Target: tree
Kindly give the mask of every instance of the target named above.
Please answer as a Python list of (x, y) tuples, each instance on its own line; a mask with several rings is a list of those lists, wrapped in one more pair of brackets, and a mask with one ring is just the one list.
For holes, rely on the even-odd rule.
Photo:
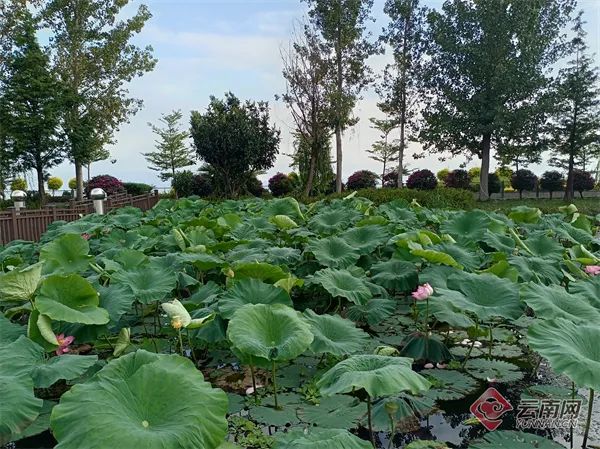
[(371, 149), (366, 151), (369, 153), (369, 158), (374, 160), (383, 164), (381, 179), (387, 174), (387, 168), (388, 164), (397, 160), (398, 154), (396, 146), (388, 141), (389, 135), (397, 126), (395, 121), (386, 119), (382, 120), (371, 117), (370, 120), (372, 124), (372, 128), (379, 130), (381, 133), (381, 139), (373, 144)]
[(543, 190), (548, 191), (551, 199), (554, 191), (559, 191), (563, 189), (564, 185), (564, 178), (561, 172), (555, 171), (545, 171), (542, 175), (539, 181), (540, 188)]
[(319, 184), (322, 179), (330, 177), (331, 169), (330, 163), (331, 109), (329, 101), (330, 93), (330, 86), (327, 81), (328, 74), (327, 49), (319, 40), (316, 30), (309, 25), (305, 25), (302, 34), (297, 34), (288, 51), (282, 52), (283, 74), (286, 84), (286, 91), (281, 97), (290, 111), (295, 125), (296, 147), (296, 153), (292, 156), (300, 174), (304, 187), (304, 196), (309, 196), (313, 190), (315, 183)]
[(573, 172), (573, 189), (580, 193), (580, 197), (583, 198), (583, 191), (588, 191), (593, 189), (595, 185), (595, 181), (592, 175), (588, 172), (582, 170), (574, 169)]
[(376, 50), (376, 46), (369, 41), (370, 34), (366, 30), (365, 24), (370, 18), (370, 12), (374, 0), (304, 0), (310, 5), (309, 15), (313, 24), (320, 32), (326, 47), (330, 55), (328, 59), (328, 80), (331, 86), (329, 98), (332, 109), (332, 126), (335, 134), (336, 148), (336, 192), (342, 192), (342, 134), (344, 130), (355, 125), (359, 121), (351, 115), (362, 90), (371, 82), (371, 71), (365, 62)]
[(63, 180), (59, 177), (49, 177), (47, 181), (48, 187), (52, 191), (52, 195), (54, 196), (56, 191), (60, 189), (61, 188), (63, 184)]
[(451, 0), (446, 2), (441, 11), (429, 13), (430, 60), (424, 72), (424, 83), (428, 93), (423, 111), (424, 126), (420, 134), (426, 150), (438, 152), (448, 152), (454, 155), (466, 153), (467, 157), (478, 156), (481, 160), (480, 185), (479, 196), (481, 200), (488, 200), (488, 174), (492, 147), (497, 146), (502, 136), (516, 136), (527, 133), (523, 130), (538, 120), (550, 103), (544, 95), (549, 86), (548, 69), (561, 55), (563, 50), (561, 30), (569, 18), (574, 6), (574, 0), (543, 0), (537, 1), (499, 0)]
[(280, 141), (280, 131), (269, 123), (269, 107), (267, 102), (242, 102), (231, 92), (226, 94), (224, 100), (211, 96), (207, 111), (203, 114), (197, 111), (192, 111), (191, 122), (191, 134), (198, 157), (206, 163), (216, 183), (215, 188), (222, 193), (232, 197), (238, 196), (257, 172), (271, 168), (275, 162)]
[(373, 172), (368, 170), (361, 170), (352, 174), (348, 179), (345, 187), (349, 190), (357, 190), (362, 189), (375, 188), (377, 184), (377, 180), (379, 176)]
[(166, 181), (172, 178), (175, 174), (177, 169), (186, 167), (194, 164), (194, 158), (193, 151), (186, 145), (185, 140), (189, 138), (189, 133), (186, 131), (181, 131), (179, 123), (182, 118), (181, 110), (173, 111), (169, 114), (164, 114), (160, 120), (165, 126), (161, 128), (148, 122), (148, 124), (159, 138), (155, 142), (156, 152), (142, 153), (149, 163), (149, 169), (160, 172), (159, 176), (162, 181)]
[(382, 100), (379, 104), (380, 109), (392, 117), (395, 124), (400, 130), (400, 138), (396, 160), (398, 161), (398, 186), (403, 187), (403, 162), (407, 139), (416, 137), (416, 120), (418, 113), (420, 91), (419, 74), (421, 72), (426, 50), (426, 38), (425, 33), (427, 8), (419, 7), (419, 0), (386, 0), (384, 11), (390, 18), (390, 22), (380, 39), (392, 48), (394, 62), (386, 66), (383, 77), (383, 82), (378, 86), (377, 90)]
[(422, 169), (414, 172), (410, 175), (407, 181), (407, 187), (411, 189), (433, 190), (437, 187), (438, 181), (435, 175), (431, 171), (426, 169)]
[(514, 189), (518, 191), (520, 199), (522, 199), (522, 191), (532, 191), (536, 188), (537, 178), (535, 174), (529, 170), (524, 169), (520, 169), (513, 174), (511, 180), (511, 185)]
[(570, 53), (574, 58), (568, 62), (566, 67), (559, 72), (559, 78), (556, 88), (556, 114), (550, 125), (552, 151), (555, 157), (552, 161), (553, 165), (566, 166), (567, 176), (565, 194), (565, 200), (570, 201), (574, 198), (574, 177), (573, 173), (577, 157), (581, 158), (587, 147), (600, 140), (600, 91), (598, 87), (599, 69), (594, 65), (594, 61), (587, 53), (586, 34), (583, 28), (582, 16), (580, 12), (575, 21), (573, 29), (575, 35), (570, 44)]
[(114, 132), (142, 107), (142, 101), (131, 97), (125, 85), (132, 79), (152, 70), (156, 64), (151, 47), (139, 48), (130, 41), (140, 32), (151, 15), (147, 7), (141, 4), (134, 16), (125, 20), (120, 19), (124, 8), (129, 4), (129, 0), (49, 0), (43, 11), (43, 17), (52, 34), (50, 45), (53, 56), (54, 69), (67, 88), (68, 100), (64, 121), (64, 131), (70, 157), (74, 161), (77, 183), (77, 199), (81, 200), (83, 196), (83, 167), (98, 157), (102, 148), (113, 141)]
[(14, 29), (14, 49), (7, 64), (6, 77), (1, 98), (2, 121), (8, 140), (8, 149), (23, 171), (36, 170), (38, 189), (41, 205), (45, 200), (45, 174), (48, 169), (60, 163), (64, 159), (63, 148), (58, 137), (58, 131), (63, 103), (62, 86), (50, 71), (48, 58), (41, 49), (36, 37), (36, 23), (27, 9), (21, 12), (18, 24)]
[(458, 188), (467, 190), (470, 188), (471, 180), (469, 174), (466, 170), (462, 169), (455, 169), (447, 175), (443, 181), (445, 186), (449, 188)]

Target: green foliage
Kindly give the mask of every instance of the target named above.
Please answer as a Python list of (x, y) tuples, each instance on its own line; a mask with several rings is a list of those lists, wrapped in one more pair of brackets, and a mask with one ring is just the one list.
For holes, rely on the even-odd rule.
[(21, 190), (26, 192), (27, 188), (27, 183), (25, 179), (21, 178), (15, 178), (11, 183), (10, 185), (11, 191)]
[(233, 93), (226, 93), (224, 101), (211, 96), (209, 107), (204, 114), (197, 111), (192, 111), (191, 126), (191, 134), (198, 157), (211, 168), (214, 186), (218, 193), (234, 197), (242, 193), (246, 185), (256, 172), (272, 167), (278, 152), (281, 132), (269, 123), (269, 110), (267, 102), (250, 102), (242, 103)]
[(432, 190), (436, 188), (438, 182), (436, 177), (431, 171), (426, 169), (422, 169), (414, 172), (410, 175), (405, 185), (410, 189), (428, 190)]
[(63, 183), (62, 179), (58, 177), (49, 177), (47, 181), (48, 188), (53, 191), (54, 195), (54, 191), (58, 190), (62, 187)]
[(144, 183), (124, 182), (123, 186), (126, 192), (131, 195), (136, 196), (146, 194), (151, 192), (153, 186)]
[(142, 153), (149, 164), (150, 169), (159, 172), (159, 177), (162, 181), (166, 181), (174, 177), (177, 169), (183, 168), (194, 164), (194, 155), (192, 150), (188, 148), (185, 142), (189, 137), (189, 132), (180, 130), (180, 122), (183, 116), (181, 111), (172, 111), (171, 113), (162, 115), (160, 122), (165, 126), (161, 127), (151, 124), (149, 124), (153, 132), (157, 137), (156, 145), (156, 151), (147, 153)]
[(537, 181), (537, 177), (534, 173), (529, 170), (523, 169), (517, 171), (512, 175), (511, 182), (512, 187), (519, 192), (520, 197), (522, 197), (522, 191), (531, 191), (535, 190), (536, 185)]
[(561, 172), (555, 171), (545, 171), (539, 181), (541, 189), (550, 192), (550, 198), (552, 198), (553, 192), (562, 190), (565, 182), (564, 177)]

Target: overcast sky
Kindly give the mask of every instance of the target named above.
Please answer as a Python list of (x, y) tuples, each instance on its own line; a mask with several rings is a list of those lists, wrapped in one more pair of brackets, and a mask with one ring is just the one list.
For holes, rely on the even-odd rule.
[[(106, 160), (92, 165), (92, 175), (110, 174), (124, 181), (145, 182), (159, 187), (166, 186), (147, 165), (141, 153), (154, 150), (154, 137), (147, 123), (157, 121), (163, 113), (179, 108), (184, 114), (184, 126), (188, 126), (190, 110), (205, 111), (210, 95), (222, 96), (229, 90), (242, 99), (266, 100), (270, 103), (272, 120), (282, 131), (280, 154), (274, 167), (261, 177), (264, 182), (277, 171), (290, 172), (290, 159), (285, 155), (294, 151), (290, 135), (293, 125), (284, 105), (275, 101), (275, 96), (286, 89), (281, 73), (280, 48), (287, 45), (294, 24), (306, 14), (306, 4), (296, 0), (148, 0), (144, 2), (134, 0), (127, 10), (132, 12), (142, 3), (148, 4), (153, 16), (136, 40), (139, 45), (152, 45), (158, 62), (154, 71), (132, 82), (129, 87), (131, 94), (144, 100), (144, 108), (116, 134), (116, 144), (110, 147), (111, 159), (116, 159), (116, 164)], [(377, 97), (373, 89), (365, 92), (354, 113), (360, 119), (359, 124), (344, 134), (344, 180), (357, 169), (369, 169), (380, 174), (381, 164), (369, 159), (365, 152), (379, 136), (377, 131), (370, 128), (369, 117), (382, 117), (376, 106)], [(579, 0), (580, 7), (584, 9), (591, 50), (597, 54), (600, 48), (600, 0)], [(413, 162), (412, 155), (419, 147), (411, 143), (408, 153), (409, 168), (428, 168), (434, 171), (444, 167), (457, 168), (465, 159), (460, 157), (440, 163), (435, 155)], [(377, 20), (371, 27), (377, 34), (387, 22), (383, 10), (384, 0), (375, 0), (373, 14)], [(67, 162), (50, 170), (52, 175), (60, 176), (65, 182), (73, 176), (73, 168)], [(373, 57), (368, 61), (378, 75), (389, 59), (389, 55)], [(432, 7), (440, 7), (442, 0), (425, 0), (425, 4)], [(531, 168), (538, 173), (546, 169), (545, 165)]]

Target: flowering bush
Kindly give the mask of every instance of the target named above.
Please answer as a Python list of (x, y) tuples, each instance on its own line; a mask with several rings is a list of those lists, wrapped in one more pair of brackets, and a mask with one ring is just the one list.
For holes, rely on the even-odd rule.
[(583, 191), (593, 190), (595, 183), (594, 179), (590, 173), (582, 170), (575, 169), (573, 172), (573, 181), (574, 185), (573, 189), (579, 192), (581, 197), (583, 198)]
[(292, 180), (285, 174), (279, 172), (269, 179), (268, 184), (269, 189), (274, 196), (277, 197), (288, 195), (292, 190)]
[(432, 190), (436, 188), (438, 181), (434, 174), (430, 170), (425, 169), (421, 170), (418, 170), (412, 173), (409, 177), (406, 184), (408, 188), (413, 189)]
[(346, 185), (347, 189), (352, 190), (356, 190), (364, 188), (375, 188), (377, 184), (378, 175), (371, 171), (365, 170), (361, 170), (352, 174), (348, 179)]
[(537, 178), (535, 174), (529, 170), (522, 169), (515, 172), (512, 176), (511, 181), (511, 185), (514, 189), (518, 191), (521, 199), (522, 197), (522, 191), (531, 191), (535, 189), (537, 181)]
[(85, 190), (88, 197), (90, 193), (94, 188), (100, 188), (104, 190), (108, 196), (120, 193), (124, 193), (125, 189), (122, 182), (116, 178), (109, 175), (101, 175), (93, 177), (88, 183)]
[(470, 185), (470, 178), (467, 170), (457, 169), (448, 173), (443, 181), (446, 187), (450, 188), (454, 188), (469, 189)]

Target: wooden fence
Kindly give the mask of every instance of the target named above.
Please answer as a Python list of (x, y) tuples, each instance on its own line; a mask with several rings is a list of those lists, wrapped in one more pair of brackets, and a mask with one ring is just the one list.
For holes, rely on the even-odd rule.
[[(38, 241), (52, 222), (61, 220), (69, 222), (77, 220), (83, 216), (94, 212), (93, 202), (89, 200), (83, 201), (73, 201), (63, 207), (49, 206), (42, 209), (29, 210), (21, 209), (17, 212), (14, 208), (8, 211), (0, 212), (0, 244), (4, 245), (14, 240)], [(104, 209), (105, 213), (118, 208), (129, 206), (136, 207), (144, 211), (151, 209), (159, 200), (158, 191), (144, 195), (134, 196), (123, 194), (110, 197), (105, 201)]]

